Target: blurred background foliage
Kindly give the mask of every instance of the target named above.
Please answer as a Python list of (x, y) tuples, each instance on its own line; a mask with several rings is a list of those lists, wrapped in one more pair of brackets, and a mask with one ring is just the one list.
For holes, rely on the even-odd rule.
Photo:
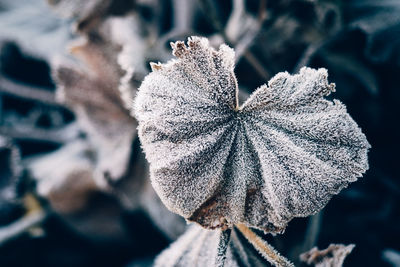
[(147, 166), (136, 135), (136, 121), (129, 113), (129, 106), (141, 81), (149, 71), (149, 62), (164, 62), (171, 58), (169, 42), (197, 35), (208, 37), (212, 45), (227, 43), (236, 50), (236, 70), (242, 100), (279, 71), (295, 73), (303, 66), (328, 68), (330, 81), (337, 84), (334, 96), (346, 104), (349, 112), (365, 133), (372, 146), (370, 153), (370, 169), (364, 177), (334, 198), (322, 212), (310, 218), (293, 220), (283, 235), (264, 237), (283, 254), (298, 264), (298, 255), (316, 245), (324, 249), (331, 243), (355, 243), (356, 247), (344, 264), (350, 266), (400, 266), (400, 186), (398, 166), (399, 155), (400, 57), (400, 0), (283, 0), (277, 1), (225, 0), (221, 1), (203, 0), (84, 0), (0, 0), (0, 266), (150, 266), (155, 256), (184, 231), (186, 224), (182, 219), (166, 210), (152, 189), (147, 176)]

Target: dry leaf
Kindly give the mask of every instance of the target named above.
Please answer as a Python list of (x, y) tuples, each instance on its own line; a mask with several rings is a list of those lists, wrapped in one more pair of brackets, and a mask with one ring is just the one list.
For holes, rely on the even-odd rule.
[(328, 248), (324, 250), (320, 250), (316, 247), (312, 248), (311, 250), (300, 255), (300, 259), (310, 265), (312, 264), (317, 267), (341, 267), (346, 257), (351, 253), (355, 246), (354, 244), (348, 245), (347, 246), (340, 244), (331, 244)]
[[(120, 49), (105, 41), (100, 39), (90, 40), (71, 48), (73, 53), (82, 59), (88, 66), (89, 70), (81, 70), (75, 66), (71, 66), (61, 65), (56, 68), (55, 77), (58, 87), (58, 94), (60, 99), (71, 107), (76, 113), (81, 126), (90, 136), (90, 140), (96, 148), (97, 152), (97, 167), (101, 175), (98, 177), (103, 177), (107, 180), (116, 181), (126, 174), (130, 155), (132, 142), (136, 136), (136, 121), (129, 115), (129, 111), (125, 109), (118, 88), (120, 80), (123, 74), (117, 63), (117, 56)], [(99, 182), (104, 184), (103, 178), (99, 178)]]

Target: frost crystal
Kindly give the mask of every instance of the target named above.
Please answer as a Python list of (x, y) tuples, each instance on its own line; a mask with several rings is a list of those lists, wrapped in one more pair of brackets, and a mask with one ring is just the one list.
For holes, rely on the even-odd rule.
[(146, 77), (140, 88), (135, 101), (135, 113), (139, 123), (139, 137), (149, 162), (153, 186), (166, 206), (173, 211), (208, 228), (226, 228), (238, 223), (272, 232), (282, 231), (293, 217), (302, 217), (311, 215), (323, 208), (331, 197), (359, 177), (368, 169), (367, 152), (370, 146), (361, 130), (348, 114), (344, 105), (337, 100), (331, 101), (323, 99), (336, 88), (327, 81), (327, 71), (323, 69), (302, 68), (299, 74), (278, 73), (269, 83), (258, 88), (241, 107), (238, 103), (238, 88), (234, 72), (234, 50), (222, 44), (217, 51), (210, 47), (206, 38), (191, 37), (187, 46), (182, 42), (172, 43), (173, 53), (177, 58), (165, 64), (152, 64), (153, 72)]

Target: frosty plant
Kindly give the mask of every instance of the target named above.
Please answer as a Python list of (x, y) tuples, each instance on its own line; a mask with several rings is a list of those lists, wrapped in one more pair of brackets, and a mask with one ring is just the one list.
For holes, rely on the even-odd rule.
[[(172, 211), (209, 229), (216, 229), (220, 235), (214, 261), (215, 265), (223, 265), (233, 247), (229, 245), (230, 233), (239, 230), (260, 253), (274, 265), (283, 266), (292, 264), (276, 252), (248, 227), (271, 233), (283, 232), (291, 218), (308, 216), (316, 213), (324, 207), (331, 197), (359, 177), (368, 169), (367, 152), (370, 146), (361, 130), (349, 115), (344, 105), (337, 100), (330, 101), (323, 98), (335, 90), (335, 85), (328, 82), (326, 69), (302, 68), (298, 74), (279, 73), (266, 84), (258, 88), (242, 106), (238, 101), (238, 87), (234, 72), (234, 51), (226, 45), (221, 45), (218, 50), (213, 49), (205, 38), (190, 37), (186, 46), (182, 41), (172, 43), (173, 53), (177, 58), (164, 64), (151, 64), (153, 72), (144, 79), (135, 100), (134, 111), (139, 123), (139, 136), (150, 167), (152, 184), (165, 205)], [(171, 265), (183, 265), (189, 261), (183, 256), (171, 261)]]

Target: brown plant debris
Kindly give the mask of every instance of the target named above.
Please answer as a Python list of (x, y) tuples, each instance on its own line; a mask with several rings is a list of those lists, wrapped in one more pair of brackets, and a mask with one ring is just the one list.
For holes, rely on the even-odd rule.
[(320, 250), (316, 247), (312, 248), (311, 250), (300, 255), (301, 260), (309, 265), (313, 264), (314, 266), (319, 267), (341, 267), (346, 257), (351, 253), (355, 246), (354, 244), (347, 245), (337, 244), (330, 244), (329, 247), (323, 250)]

